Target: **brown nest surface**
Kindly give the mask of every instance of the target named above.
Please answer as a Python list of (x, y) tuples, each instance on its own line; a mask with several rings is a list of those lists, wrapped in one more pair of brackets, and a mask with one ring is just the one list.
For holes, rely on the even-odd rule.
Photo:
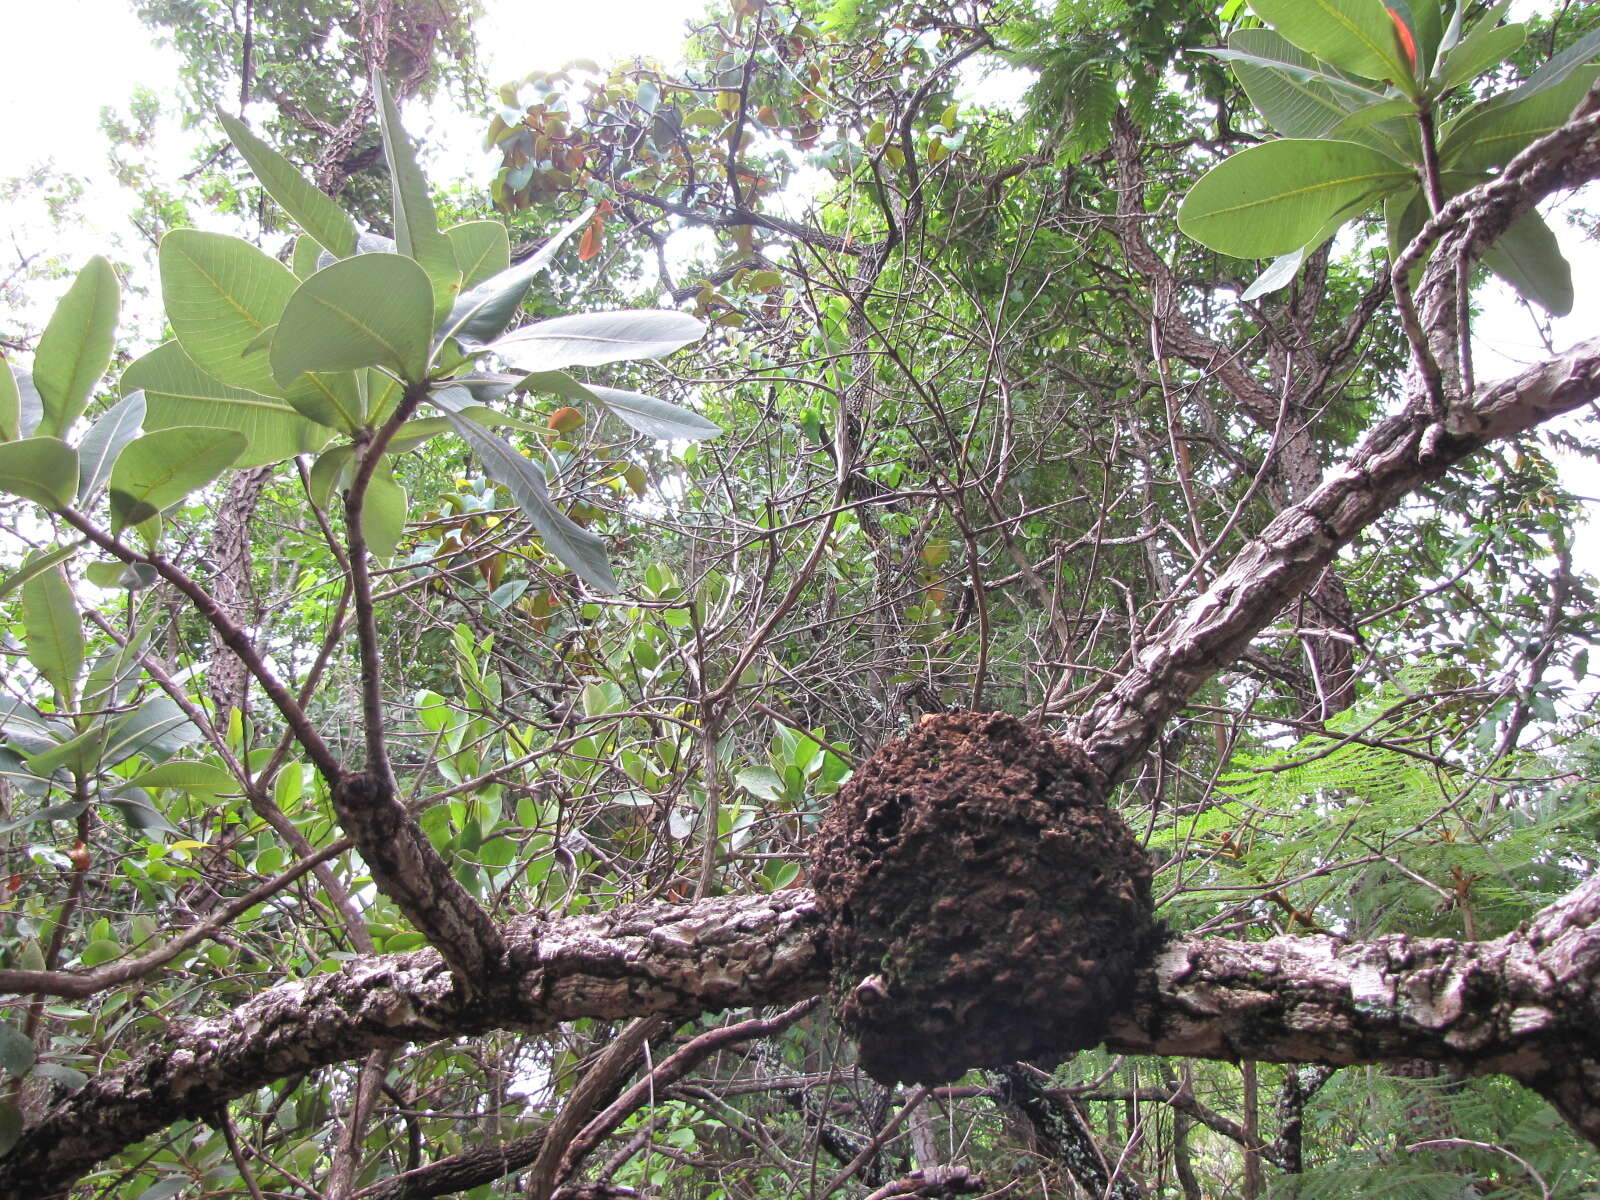
[(1006, 714), (960, 713), (927, 716), (909, 735), (883, 746), (844, 786), (812, 845), (812, 880), (827, 922), (835, 1004), (846, 1029), (859, 1041), (861, 1067), (878, 1080), (944, 1083), (972, 1068), (1026, 1060), (1053, 1060), (1101, 1042), (1111, 1016), (1129, 1005), (1136, 972), (1150, 961), (1162, 935), (1152, 914), (1150, 861), (1125, 824), (1104, 802), (1104, 783), (1075, 745), (1039, 733)]

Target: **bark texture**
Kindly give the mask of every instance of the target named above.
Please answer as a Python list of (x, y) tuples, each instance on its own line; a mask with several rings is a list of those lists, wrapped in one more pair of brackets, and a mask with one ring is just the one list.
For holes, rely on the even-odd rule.
[[(59, 1101), (0, 1164), (0, 1196), (38, 1198), (58, 1194), (94, 1163), (179, 1119), (197, 1117), (264, 1084), (381, 1049), (503, 1029), (537, 1032), (578, 1017), (616, 1018), (653, 1013), (676, 1016), (787, 1002), (824, 992), (829, 982), (821, 912), (809, 892), (796, 889), (775, 894), (638, 906), (542, 924), (525, 920), (504, 928), (507, 952), (497, 1005), (460, 986), (435, 951), (364, 958), (340, 972), (280, 985), (220, 1017), (181, 1029), (171, 1040)], [(1322, 936), (1245, 942), (1193, 937), (1175, 941), (1137, 979), (1133, 1009), (1112, 1016), (1106, 1046), (1116, 1052), (1347, 1066), (1407, 1057), (1438, 1061), (1465, 1075), (1503, 1073), (1543, 1094), (1588, 1141), (1600, 1143), (1600, 882), (1595, 879), (1512, 934), (1486, 943), (1394, 936), (1350, 944)]]

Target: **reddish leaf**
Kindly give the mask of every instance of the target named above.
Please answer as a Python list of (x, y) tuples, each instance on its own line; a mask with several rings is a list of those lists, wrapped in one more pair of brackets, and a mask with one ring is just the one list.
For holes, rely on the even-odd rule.
[(584, 415), (573, 407), (563, 407), (551, 413), (547, 419), (548, 427), (559, 432), (564, 433), (577, 429), (584, 423)]
[(1397, 37), (1403, 51), (1406, 55), (1414, 71), (1417, 66), (1418, 62), (1417, 48), (1413, 35), (1403, 20), (1395, 10), (1386, 6), (1386, 10), (1390, 16), (1395, 28)]

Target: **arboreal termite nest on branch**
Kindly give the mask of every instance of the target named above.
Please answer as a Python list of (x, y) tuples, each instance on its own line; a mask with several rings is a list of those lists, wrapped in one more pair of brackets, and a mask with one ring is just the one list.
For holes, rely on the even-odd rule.
[(1153, 958), (1162, 934), (1152, 914), (1150, 861), (1124, 822), (1106, 805), (1104, 780), (1073, 744), (1046, 736), (1004, 713), (928, 715), (909, 735), (883, 746), (843, 787), (812, 844), (812, 880), (827, 923), (835, 1006), (846, 1028), (858, 1041), (862, 1068), (881, 1081), (944, 1083), (975, 1067), (1060, 1057), (1101, 1042), (1110, 1016), (1129, 1007), (1136, 973)]

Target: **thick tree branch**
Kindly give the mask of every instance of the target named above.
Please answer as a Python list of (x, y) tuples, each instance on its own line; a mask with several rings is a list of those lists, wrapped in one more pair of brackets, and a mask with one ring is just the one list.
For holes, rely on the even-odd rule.
[[(1133, 768), (1165, 723), (1213, 673), (1235, 659), (1287, 600), (1303, 593), (1343, 547), (1406, 492), (1433, 479), (1493, 440), (1520, 432), (1600, 396), (1600, 339), (1590, 339), (1557, 357), (1460, 401), (1445, 404), (1436, 382), (1413, 373), (1405, 411), (1373, 428), (1349, 459), (1308, 496), (1278, 516), (1181, 615), (1141, 651), (1133, 668), (1072, 725), (1099, 767), (1114, 781)], [(1447, 343), (1453, 338), (1457, 275), (1518, 217), (1553, 193), (1600, 176), (1600, 87), (1597, 83), (1566, 124), (1522, 151), (1499, 177), (1455, 198), (1427, 224), (1395, 266), (1397, 298), (1413, 325), (1417, 318), (1403, 283), (1410, 269), (1435, 242), (1440, 243), (1420, 288), (1425, 326)]]
[[(808, 892), (792, 890), (770, 895), (636, 906), (539, 925), (525, 920), (504, 928), (507, 953), (493, 986), (470, 992), (454, 980), (435, 951), (359, 959), (341, 972), (285, 983), (217, 1018), (193, 1024), (116, 1072), (103, 1073), (26, 1129), (15, 1150), (0, 1163), (0, 1196), (51, 1197), (103, 1158), (177, 1120), (199, 1116), (267, 1084), (385, 1048), (507, 1029), (536, 1032), (579, 1017), (688, 1016), (730, 1008), (792, 1002), (824, 990), (827, 967), (816, 906)], [(1593, 879), (1525, 927), (1489, 943), (1393, 936), (1350, 944), (1331, 937), (1279, 938), (1257, 943), (1202, 939), (1177, 939), (1141, 977), (1133, 1010), (1113, 1018), (1107, 1045), (1116, 1052), (1237, 1060), (1242, 1058), (1343, 1066), (1413, 1057), (1443, 1063), (1464, 1074), (1503, 1073), (1541, 1092), (1591, 1141), (1600, 1142), (1600, 881)]]
[(443, 956), (467, 991), (492, 986), (499, 972), (499, 962), (505, 949), (499, 928), (453, 874), (448, 865), (398, 799), (389, 779), (354, 772), (343, 775), (333, 787), (332, 800), (341, 824), (355, 842), (379, 887)]
[(1117, 780), (1133, 768), (1162, 727), (1215, 672), (1234, 660), (1289, 599), (1303, 592), (1346, 544), (1406, 493), (1442, 475), (1454, 464), (1497, 439), (1519, 433), (1600, 397), (1600, 340), (1583, 341), (1565, 353), (1481, 391), (1473, 403), (1437, 419), (1416, 406), (1374, 428), (1343, 466), (1333, 471), (1309, 497), (1281, 513), (1163, 633), (1146, 646), (1119, 683), (1073, 723), (1074, 732), (1109, 779)]

